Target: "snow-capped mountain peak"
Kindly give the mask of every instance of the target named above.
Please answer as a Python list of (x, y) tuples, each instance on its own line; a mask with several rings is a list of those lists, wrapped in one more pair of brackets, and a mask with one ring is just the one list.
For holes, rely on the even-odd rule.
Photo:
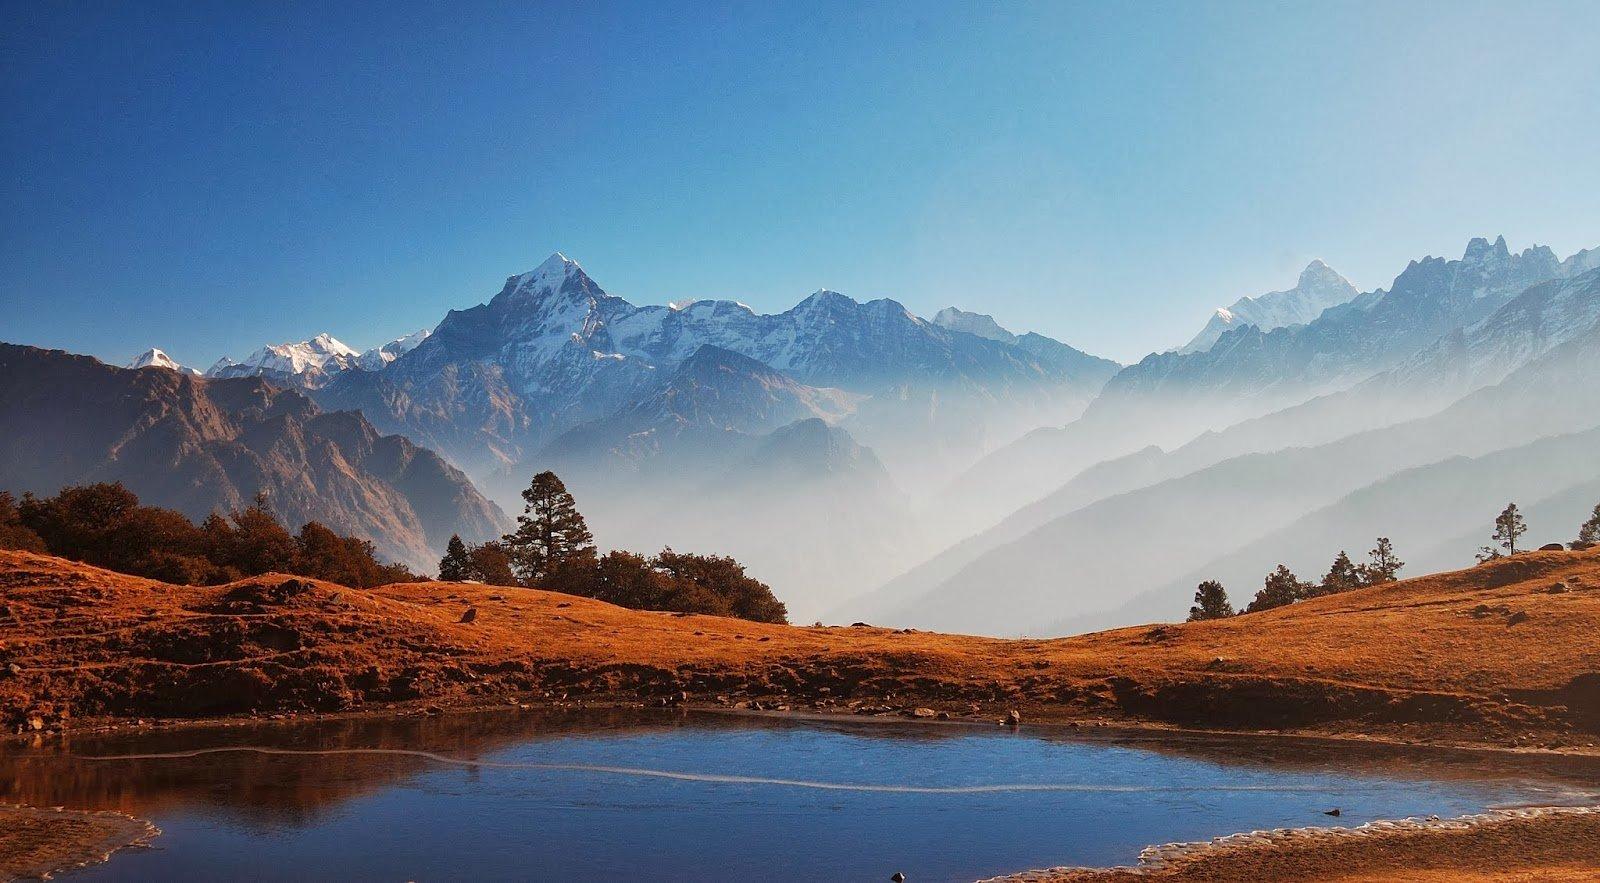
[(1227, 308), (1217, 308), (1202, 331), (1178, 352), (1183, 353), (1202, 352), (1213, 346), (1222, 335), (1233, 328), (1253, 325), (1264, 331), (1291, 325), (1306, 324), (1318, 317), (1326, 308), (1352, 300), (1360, 293), (1345, 279), (1319, 258), (1310, 262), (1299, 275), (1295, 287), (1284, 291), (1276, 291), (1253, 297), (1242, 297)]
[(264, 376), (308, 387), (320, 386), (328, 378), (355, 365), (360, 353), (328, 334), (322, 333), (306, 341), (267, 345), (257, 350), (241, 361), (223, 357), (206, 372), (206, 376), (226, 378), (252, 376)]
[(410, 334), (403, 336), (383, 345), (361, 353), (356, 362), (357, 366), (368, 371), (381, 370), (393, 360), (415, 348), (431, 335), (431, 329), (421, 329)]
[(147, 367), (157, 367), (192, 375), (201, 375), (199, 371), (182, 365), (158, 348), (149, 348), (126, 365), (130, 369), (137, 369)]

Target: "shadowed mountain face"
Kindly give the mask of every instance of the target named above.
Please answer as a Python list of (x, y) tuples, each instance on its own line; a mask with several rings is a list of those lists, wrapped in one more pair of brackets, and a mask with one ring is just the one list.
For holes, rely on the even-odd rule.
[[(346, 372), (317, 394), (322, 402), (361, 410), (378, 425), (437, 448), (468, 468), (486, 473), (521, 463), (572, 427), (614, 415), (646, 398), (703, 346), (710, 345), (753, 359), (801, 385), (840, 389), (865, 397), (953, 400), (939, 414), (967, 423), (973, 412), (959, 408), (959, 401), (978, 401), (1002, 433), (1010, 430), (1006, 417), (1016, 411), (1080, 408), (1118, 366), (1089, 356), (1073, 363), (1058, 352), (1044, 358), (1019, 345), (952, 331), (916, 317), (890, 299), (859, 303), (836, 292), (820, 291), (780, 315), (761, 315), (733, 301), (701, 301), (675, 306), (637, 306), (603, 291), (573, 262), (556, 254), (534, 271), (513, 277), (489, 303), (449, 314), (428, 339), (378, 373)], [(862, 418), (867, 443), (878, 447), (873, 420)]]
[(847, 416), (862, 397), (839, 390), (808, 387), (756, 360), (707, 344), (681, 365), (659, 388), (613, 415), (581, 425), (563, 434), (532, 459), (531, 468), (557, 471), (576, 496), (601, 545), (648, 550), (664, 547), (733, 555), (778, 592), (797, 617), (813, 616), (846, 593), (863, 590), (905, 564), (903, 544), (914, 528), (904, 499), (873, 451), (858, 444), (847, 430), (829, 423)]
[(109, 367), (92, 358), (0, 343), (0, 423), (8, 428), (0, 442), (0, 489), (50, 494), (67, 485), (120, 480), (149, 504), (174, 508), (197, 520), (214, 511), (228, 511), (248, 505), (257, 493), (265, 493), (273, 513), (292, 528), (315, 519), (340, 532), (372, 540), (383, 556), (430, 571), (452, 532), (477, 540), (498, 535), (506, 521), (504, 514), (475, 489), (465, 476), (433, 453), (400, 437), (380, 435), (359, 413), (325, 412), (300, 393), (258, 379), (205, 379), (155, 366), (134, 370)]
[(755, 360), (712, 345), (704, 345), (679, 367), (660, 387), (613, 415), (578, 426), (558, 437), (539, 454), (539, 462), (582, 467), (587, 464), (613, 470), (639, 471), (649, 459), (684, 455), (703, 460), (706, 454), (725, 452), (752, 438), (799, 420), (819, 418), (836, 422), (850, 414), (861, 396), (834, 389), (820, 389), (804, 385)]

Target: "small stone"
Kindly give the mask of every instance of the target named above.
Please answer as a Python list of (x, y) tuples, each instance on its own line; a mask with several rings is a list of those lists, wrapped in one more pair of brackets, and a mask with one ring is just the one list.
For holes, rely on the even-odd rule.
[(891, 876), (890, 880), (894, 883), (905, 883), (907, 878), (903, 873), (897, 871)]
[(934, 718), (937, 714), (933, 709), (925, 707), (918, 707), (912, 710), (911, 715), (916, 718)]
[(461, 616), (459, 622), (464, 623), (470, 623), (476, 620), (478, 612), (476, 608), (468, 608)]
[(1021, 717), (1020, 712), (1015, 709), (1011, 709), (1007, 713), (1002, 723), (1008, 726), (1019, 726), (1021, 722)]
[(443, 709), (436, 705), (429, 705), (424, 710), (426, 715), (433, 716), (443, 715)]
[(1507, 621), (1507, 626), (1513, 626), (1529, 620), (1529, 615), (1524, 611), (1517, 611), (1510, 616)]

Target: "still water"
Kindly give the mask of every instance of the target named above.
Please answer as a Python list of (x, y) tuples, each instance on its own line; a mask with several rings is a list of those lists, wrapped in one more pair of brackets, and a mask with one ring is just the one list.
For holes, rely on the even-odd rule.
[(429, 718), (339, 721), (72, 740), (40, 749), (0, 748), (0, 801), (118, 809), (152, 820), (164, 831), (151, 849), (118, 853), (110, 863), (69, 875), (83, 880), (394, 880), (886, 880), (900, 870), (912, 881), (965, 880), (1037, 867), (1129, 863), (1146, 844), (1206, 838), (1239, 830), (1476, 812), (1489, 806), (1574, 800), (1600, 783), (1596, 769), (1522, 760), (1516, 769), (1469, 754), (1416, 753), (1223, 738), (1158, 739), (1025, 728), (813, 721), (668, 712), (542, 712), (511, 710)]

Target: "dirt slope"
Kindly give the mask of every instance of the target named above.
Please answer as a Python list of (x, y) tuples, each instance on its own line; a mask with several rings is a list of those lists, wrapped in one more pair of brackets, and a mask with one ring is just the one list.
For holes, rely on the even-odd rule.
[(995, 718), (1017, 708), (1024, 720), (1088, 720), (1386, 737), (1439, 742), (1591, 748), (1600, 735), (1600, 553), (1542, 552), (1218, 622), (1139, 627), (1048, 641), (1006, 640), (856, 627), (800, 628), (712, 617), (633, 611), (591, 600), (541, 591), (446, 583), (396, 585), (365, 591), (274, 574), (220, 587), (176, 587), (37, 555), (0, 551), (0, 722), (25, 731), (68, 729), (96, 718), (197, 718), (235, 714), (356, 710), (396, 703), (451, 705), (521, 700), (662, 702), (906, 715), (918, 709)]

